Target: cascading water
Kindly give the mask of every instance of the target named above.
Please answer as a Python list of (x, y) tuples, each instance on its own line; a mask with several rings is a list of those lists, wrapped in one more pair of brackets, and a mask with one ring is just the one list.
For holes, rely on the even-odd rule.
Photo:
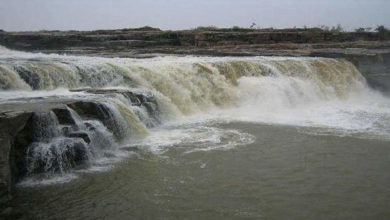
[[(322, 133), (333, 132), (344, 135), (348, 134), (352, 135), (357, 134), (372, 138), (390, 138), (390, 101), (379, 93), (369, 88), (364, 78), (352, 64), (342, 59), (313, 58), (265, 57), (235, 58), (195, 57), (162, 57), (147, 59), (101, 58), (35, 54), (12, 51), (1, 48), (0, 53), (0, 103), (23, 102), (23, 97), (51, 99), (75, 99), (76, 103), (66, 104), (76, 124), (68, 127), (56, 122), (54, 113), (43, 113), (35, 121), (42, 124), (42, 129), (37, 129), (39, 139), (28, 147), (27, 161), (29, 173), (62, 170), (75, 166), (68, 159), (72, 151), (86, 151), (81, 161), (104, 157), (106, 153), (98, 149), (116, 149), (119, 145), (134, 146), (148, 146), (158, 152), (175, 144), (195, 143), (203, 149), (218, 149), (220, 145), (230, 147), (253, 141), (253, 137), (234, 130), (227, 131), (201, 126), (187, 128), (188, 124), (204, 123), (206, 121), (243, 121), (263, 123), (292, 125), (301, 127), (303, 132)], [(86, 138), (81, 134), (72, 134), (80, 131), (86, 133)], [(192, 149), (187, 152), (197, 152)]]

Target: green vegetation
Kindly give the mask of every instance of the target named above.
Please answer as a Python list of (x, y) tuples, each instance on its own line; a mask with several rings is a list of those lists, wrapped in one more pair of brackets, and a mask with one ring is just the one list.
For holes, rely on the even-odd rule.
[(177, 40), (179, 37), (178, 33), (171, 31), (163, 31), (152, 35), (145, 36), (145, 40)]
[(370, 27), (362, 27), (355, 29), (355, 32), (360, 33), (364, 33), (369, 32), (373, 29)]
[(242, 27), (238, 26), (234, 26), (230, 28), (219, 28), (215, 26), (199, 26), (192, 30), (201, 32), (204, 31), (210, 31), (227, 32), (249, 32), (261, 30), (253, 27), (249, 28)]
[(152, 27), (150, 26), (142, 26), (144, 27), (134, 28), (128, 28), (120, 29), (123, 31), (161, 31), (161, 29)]
[(380, 25), (375, 29), (377, 31), (379, 39), (382, 40), (386, 40), (390, 38), (390, 30), (385, 27), (386, 26)]
[(199, 26), (194, 29), (196, 31), (215, 31), (219, 30), (219, 28), (215, 26)]
[[(249, 28), (237, 26), (234, 26), (230, 28), (219, 28), (215, 26), (199, 26), (192, 30), (200, 32), (206, 31), (225, 32), (279, 32), (283, 31), (296, 32), (304, 31), (313, 32), (319, 33), (317, 32), (322, 32), (339, 33), (346, 32), (344, 28), (339, 24), (335, 26), (330, 27), (328, 26), (322, 25), (318, 27), (307, 27), (306, 25), (302, 28), (296, 28), (298, 27), (280, 29), (271, 27), (267, 28), (262, 28), (258, 27), (255, 23), (252, 23)], [(369, 28), (364, 28), (363, 27), (364, 31), (368, 31), (371, 29)]]
[(323, 30), (322, 31), (326, 32), (337, 33), (345, 32), (345, 30), (342, 26), (341, 24), (337, 24), (337, 26), (334, 26), (330, 27), (325, 25), (321, 25), (319, 28)]

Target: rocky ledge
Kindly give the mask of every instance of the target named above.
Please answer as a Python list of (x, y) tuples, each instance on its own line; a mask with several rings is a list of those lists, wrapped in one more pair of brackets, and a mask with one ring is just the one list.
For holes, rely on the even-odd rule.
[[(108, 130), (115, 142), (124, 138), (123, 123), (115, 114), (115, 110), (107, 104), (107, 100), (119, 95), (125, 99), (129, 105), (133, 105), (139, 108), (144, 108), (148, 116), (140, 119), (145, 126), (150, 127), (159, 123), (158, 106), (155, 98), (151, 95), (123, 89), (78, 89), (73, 92), (82, 92), (87, 95), (81, 98), (78, 96), (34, 98), (22, 98), (0, 103), (0, 206), (1, 210), (8, 206), (13, 186), (24, 177), (33, 174), (56, 172), (60, 172), (86, 165), (90, 157), (97, 153), (93, 148), (106, 147), (111, 144), (109, 138), (104, 139), (104, 130)], [(54, 155), (53, 160), (48, 161), (40, 154), (44, 153)]]
[(50, 53), (61, 53), (104, 56), (111, 57), (147, 57), (164, 54), (180, 54), (224, 56), (282, 55), (303, 56), (319, 56), (329, 54), (354, 54), (358, 55), (388, 53), (390, 49), (390, 34), (373, 32), (338, 32), (326, 31), (318, 28), (270, 29), (261, 29), (227, 28), (223, 29), (213, 28), (200, 28), (192, 30), (164, 31), (155, 28), (146, 27), (135, 29), (104, 30), (88, 31), (49, 31), (27, 32), (0, 32), (0, 45), (13, 49), (28, 51), (36, 51)]

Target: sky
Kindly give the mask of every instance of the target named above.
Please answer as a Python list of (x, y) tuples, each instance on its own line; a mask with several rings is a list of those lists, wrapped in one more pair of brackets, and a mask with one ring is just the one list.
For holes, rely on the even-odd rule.
[(200, 26), (207, 26), (230, 27), (235, 26), (248, 27), (254, 22), (261, 28), (271, 27), (278, 28), (307, 26), (312, 27), (321, 25), (332, 26), (340, 24), (349, 31), (359, 27), (375, 27), (380, 24), (390, 27), (390, 0), (0, 0), (0, 29), (8, 31), (43, 30), (85, 30), (126, 28), (146, 26), (158, 27), (167, 30), (188, 29)]

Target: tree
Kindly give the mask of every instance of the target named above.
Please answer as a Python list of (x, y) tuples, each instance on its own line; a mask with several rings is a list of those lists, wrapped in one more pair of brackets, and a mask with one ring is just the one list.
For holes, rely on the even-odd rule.
[(250, 26), (251, 29), (255, 28), (256, 24), (254, 21)]
[(355, 32), (359, 33), (363, 33), (367, 31), (364, 30), (366, 29), (362, 27), (355, 29)]
[(390, 31), (384, 26), (382, 25), (378, 26), (377, 27), (375, 30), (379, 33), (385, 33)]
[(330, 30), (330, 28), (329, 27), (325, 25), (321, 25), (320, 28), (324, 31), (329, 32)]
[(361, 27), (356, 29), (355, 28), (355, 32), (360, 33), (370, 32), (372, 28), (370, 27)]
[(330, 30), (332, 32), (337, 33), (344, 32), (344, 28), (340, 25), (342, 24), (337, 24), (336, 28), (334, 25)]
[(390, 30), (388, 29), (384, 26), (383, 25), (379, 25), (375, 30), (377, 31), (379, 39), (381, 40), (385, 40), (390, 38)]

